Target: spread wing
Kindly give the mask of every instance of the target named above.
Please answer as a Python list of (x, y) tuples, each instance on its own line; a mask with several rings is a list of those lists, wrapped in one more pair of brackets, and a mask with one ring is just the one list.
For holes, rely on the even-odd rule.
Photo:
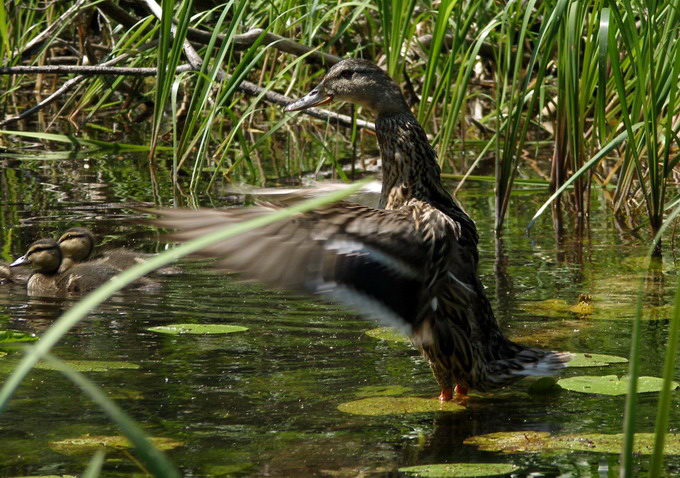
[[(408, 211), (388, 211), (375, 209), (352, 203), (341, 202), (330, 206), (261, 227), (205, 248), (199, 254), (217, 258), (221, 267), (278, 287), (317, 294), (351, 307), (364, 316), (376, 318), (409, 334), (419, 322), (422, 312), (428, 307), (427, 274), (426, 265), (430, 262), (431, 248), (424, 237), (418, 232)], [(245, 209), (160, 209), (151, 211), (158, 215), (153, 224), (175, 231), (169, 236), (174, 240), (186, 241), (234, 223), (271, 213), (278, 208), (274, 206), (259, 206)]]

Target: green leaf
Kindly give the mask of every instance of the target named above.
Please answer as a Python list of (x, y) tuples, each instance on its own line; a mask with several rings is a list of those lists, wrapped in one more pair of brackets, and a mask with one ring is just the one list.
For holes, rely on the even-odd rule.
[(582, 367), (591, 367), (606, 366), (615, 363), (627, 363), (628, 359), (621, 357), (602, 354), (580, 353), (572, 353), (572, 359), (567, 363), (567, 367), (573, 368)]
[(146, 330), (160, 333), (176, 335), (191, 334), (203, 335), (216, 334), (225, 334), (237, 332), (241, 332), (249, 330), (247, 327), (223, 324), (168, 324), (170, 325), (159, 326), (147, 328)]
[(375, 416), (386, 415), (396, 415), (416, 413), (447, 412), (457, 412), (467, 410), (463, 406), (451, 401), (445, 402), (441, 402), (435, 398), (407, 397), (372, 397), (344, 403), (337, 406), (338, 410), (349, 414)]
[[(618, 377), (613, 374), (608, 376), (577, 376), (559, 380), (558, 385), (565, 389), (576, 392), (598, 394), (615, 396), (620, 395), (624, 395), (628, 392), (629, 381), (628, 377)], [(659, 378), (655, 377), (644, 377), (639, 377), (637, 393), (657, 392), (661, 390), (663, 381)], [(672, 382), (672, 389), (680, 387), (679, 382)]]
[(504, 475), (514, 472), (519, 468), (515, 465), (502, 463), (458, 463), (454, 464), (439, 464), (421, 465), (399, 468), (399, 472), (418, 477), (427, 478), (437, 478), (486, 477)]
[[(484, 451), (509, 453), (526, 452), (552, 453), (567, 450), (618, 454), (621, 449), (623, 434), (576, 434), (552, 435), (547, 432), (525, 431), (515, 431), (511, 432), (499, 432), (471, 437), (465, 440), (464, 444), (473, 445)], [(653, 447), (654, 433), (637, 433), (635, 437), (635, 453), (648, 455), (652, 453)], [(673, 455), (680, 455), (680, 434), (668, 434), (667, 439), (666, 454)]]

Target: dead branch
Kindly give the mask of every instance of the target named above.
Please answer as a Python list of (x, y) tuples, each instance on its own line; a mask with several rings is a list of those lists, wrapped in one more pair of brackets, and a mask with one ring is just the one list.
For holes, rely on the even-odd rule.
[[(255, 43), (260, 36), (264, 35), (263, 41), (265, 45), (270, 45), (280, 51), (298, 56), (307, 55), (305, 59), (310, 62), (328, 65), (333, 65), (341, 60), (341, 58), (324, 52), (316, 51), (312, 48), (276, 34), (266, 32), (260, 28), (256, 28), (245, 33), (233, 36), (234, 47), (240, 50), (248, 48)], [(107, 0), (97, 5), (100, 11), (114, 20), (129, 28), (140, 22), (141, 20), (109, 0)], [(187, 39), (206, 46), (213, 38), (213, 33), (190, 27), (187, 32)], [(220, 43), (227, 41), (227, 36), (218, 33), (216, 37)]]
[[(121, 67), (97, 65), (46, 65), (42, 66), (24, 66), (0, 67), (0, 75), (23, 74), (68, 74), (75, 73), (83, 75), (115, 75), (138, 76), (150, 76), (157, 75), (158, 69), (154, 67), (142, 68), (144, 67)], [(187, 64), (178, 66), (176, 73), (194, 70), (191, 65)]]

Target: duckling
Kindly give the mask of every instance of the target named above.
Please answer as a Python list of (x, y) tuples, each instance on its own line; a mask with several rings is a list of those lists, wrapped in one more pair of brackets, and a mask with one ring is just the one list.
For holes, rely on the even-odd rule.
[(92, 290), (103, 284), (120, 271), (106, 264), (89, 263), (73, 264), (66, 271), (60, 272), (63, 258), (59, 244), (51, 239), (39, 239), (30, 245), (25, 255), (14, 261), (10, 266), (15, 267), (26, 264), (30, 264), (34, 271), (27, 281), (27, 294), (34, 296), (65, 297), (75, 295)]
[(14, 284), (25, 285), (27, 282), (31, 272), (24, 267), (15, 268), (11, 268), (9, 264), (4, 263), (0, 263), (0, 285), (7, 284)]
[[(89, 260), (92, 255), (95, 245), (95, 239), (93, 234), (89, 229), (82, 227), (73, 227), (64, 232), (58, 240), (59, 245), (62, 251), (63, 259), (60, 272), (64, 272), (74, 264), (80, 263)], [(94, 259), (98, 264), (105, 264), (120, 271), (127, 269), (153, 257), (154, 254), (141, 253), (122, 248), (118, 248), (104, 252), (102, 256)], [(164, 275), (176, 274), (178, 272), (177, 268), (171, 267), (164, 267), (153, 272)]]
[[(569, 354), (541, 350), (516, 343), (504, 337), (477, 271), (479, 259), (477, 226), (441, 182), (441, 172), (433, 149), (424, 130), (411, 111), (399, 87), (381, 68), (365, 60), (347, 59), (335, 64), (312, 92), (286, 106), (286, 111), (303, 110), (335, 100), (346, 101), (363, 106), (376, 115), (376, 134), (382, 160), (382, 189), (379, 209), (343, 201), (258, 228), (207, 247), (202, 254), (218, 257), (223, 267), (280, 287), (316, 294), (349, 306), (368, 318), (376, 318), (401, 329), (428, 360), (441, 391), (440, 400), (451, 400), (455, 393), (463, 397), (470, 388), (485, 392), (514, 382), (527, 375), (550, 375), (564, 367)], [(264, 204), (248, 209), (202, 210), (158, 209), (155, 224), (176, 231), (172, 237), (180, 241), (189, 240), (236, 222), (274, 212), (279, 206)]]

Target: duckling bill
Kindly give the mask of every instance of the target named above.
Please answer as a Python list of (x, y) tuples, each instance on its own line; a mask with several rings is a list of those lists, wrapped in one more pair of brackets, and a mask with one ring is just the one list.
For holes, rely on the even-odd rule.
[[(441, 183), (436, 155), (423, 129), (411, 112), (398, 85), (379, 67), (363, 60), (347, 59), (334, 65), (315, 89), (287, 107), (286, 111), (297, 111), (332, 101), (347, 101), (363, 106), (376, 116), (376, 132), (383, 166), (382, 189), (379, 209), (343, 201), (253, 230), (208, 247), (201, 253), (219, 258), (223, 267), (280, 287), (312, 293), (349, 306), (368, 318), (376, 318), (403, 331), (428, 360), (441, 390), (440, 400), (452, 399), (454, 390), (463, 395), (470, 388), (485, 392), (509, 384), (527, 375), (549, 375), (563, 367), (570, 355), (526, 347), (504, 337), (478, 275), (478, 235), (475, 223)], [(233, 223), (273, 212), (278, 207), (269, 204), (246, 209), (213, 210), (159, 209), (156, 225), (175, 230), (173, 237), (180, 241), (189, 240)]]

